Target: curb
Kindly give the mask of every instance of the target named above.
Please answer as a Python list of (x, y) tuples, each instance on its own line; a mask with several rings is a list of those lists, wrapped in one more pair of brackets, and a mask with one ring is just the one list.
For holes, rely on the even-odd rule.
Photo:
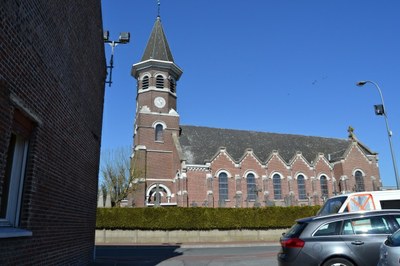
[(230, 247), (240, 247), (269, 246), (280, 246), (280, 242), (240, 242), (234, 243), (230, 242), (232, 243), (185, 243), (181, 244), (181, 248), (211, 248)]
[(280, 246), (280, 242), (271, 241), (269, 242), (220, 242), (198, 243), (114, 243), (95, 243), (95, 246), (99, 247), (104, 246), (130, 246), (134, 247), (145, 246), (178, 246), (181, 248), (209, 248), (232, 247), (240, 247), (263, 246)]

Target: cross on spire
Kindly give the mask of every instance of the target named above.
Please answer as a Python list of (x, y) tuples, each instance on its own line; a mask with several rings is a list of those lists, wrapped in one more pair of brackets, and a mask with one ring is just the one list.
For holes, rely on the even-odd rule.
[(158, 9), (158, 13), (157, 17), (160, 17), (160, 0), (157, 0)]

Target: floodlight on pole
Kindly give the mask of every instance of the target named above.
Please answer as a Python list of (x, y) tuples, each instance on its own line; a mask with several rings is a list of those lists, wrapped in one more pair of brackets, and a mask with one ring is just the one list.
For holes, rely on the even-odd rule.
[(104, 83), (109, 84), (110, 87), (112, 83), (112, 70), (114, 66), (113, 65), (114, 50), (117, 45), (120, 44), (125, 44), (129, 43), (130, 39), (130, 33), (128, 32), (122, 32), (120, 33), (118, 41), (113, 41), (109, 39), (109, 31), (104, 31), (103, 34), (103, 38), (104, 42), (109, 44), (111, 47), (111, 56), (109, 66), (108, 64), (107, 69), (110, 69), (109, 75), (109, 79)]
[(391, 154), (394, 171), (396, 180), (397, 189), (400, 189), (400, 182), (396, 163), (395, 154), (393, 148), (391, 139), (392, 135), (392, 132), (389, 127), (387, 110), (384, 104), (384, 101), (382, 92), (379, 86), (376, 82), (367, 80), (365, 81), (360, 81), (356, 83), (356, 85), (361, 87), (368, 83), (370, 83), (374, 85), (378, 91), (381, 99), (381, 104), (377, 105), (374, 105), (376, 115), (383, 115), (385, 119), (385, 122), (388, 136)]

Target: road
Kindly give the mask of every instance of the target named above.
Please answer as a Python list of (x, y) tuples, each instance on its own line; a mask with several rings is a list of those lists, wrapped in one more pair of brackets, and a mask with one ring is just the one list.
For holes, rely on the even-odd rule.
[(156, 246), (147, 245), (143, 246), (96, 246), (96, 259), (94, 265), (100, 265), (104, 266), (113, 265), (130, 265), (151, 266), (155, 265), (162, 266), (217, 266), (234, 265), (259, 266), (263, 265), (274, 266), (278, 265), (276, 255), (279, 250), (279, 246), (275, 245), (250, 245), (242, 246), (234, 245), (230, 246), (224, 245), (207, 246), (185, 245), (164, 245)]

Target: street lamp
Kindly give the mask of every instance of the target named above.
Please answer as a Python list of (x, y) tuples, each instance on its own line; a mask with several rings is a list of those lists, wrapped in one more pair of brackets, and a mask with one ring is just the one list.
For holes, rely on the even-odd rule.
[(368, 83), (370, 83), (374, 85), (377, 89), (380, 95), (381, 99), (381, 104), (377, 105), (374, 105), (376, 115), (383, 115), (385, 119), (386, 126), (389, 142), (392, 159), (393, 165), (396, 181), (397, 189), (400, 189), (399, 184), (400, 186), (400, 183), (397, 169), (395, 156), (393, 148), (391, 139), (392, 135), (392, 131), (389, 128), (388, 120), (387, 115), (387, 110), (384, 104), (384, 101), (382, 93), (380, 88), (376, 82), (370, 81), (366, 80), (368, 81), (360, 81), (355, 84), (358, 86), (363, 86)]
[(110, 85), (111, 87), (112, 79), (113, 59), (114, 55), (114, 48), (119, 44), (125, 44), (129, 43), (130, 39), (130, 33), (128, 32), (121, 32), (118, 41), (115, 41), (109, 40), (109, 31), (104, 31), (103, 34), (103, 38), (104, 42), (109, 44), (110, 45), (112, 50), (111, 51), (110, 65), (106, 67), (108, 68), (106, 69), (110, 69), (109, 78), (105, 83)]

